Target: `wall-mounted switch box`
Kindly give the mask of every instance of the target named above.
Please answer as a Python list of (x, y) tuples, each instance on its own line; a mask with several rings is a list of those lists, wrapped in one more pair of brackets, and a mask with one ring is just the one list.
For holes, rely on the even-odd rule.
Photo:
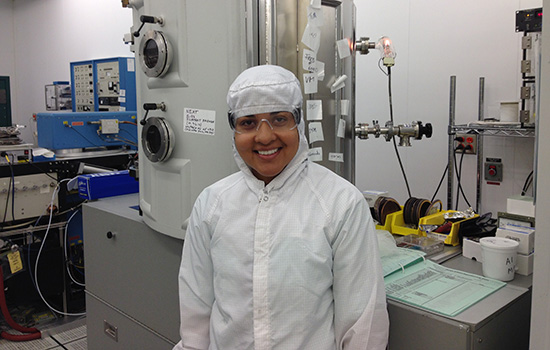
[(484, 175), (486, 181), (495, 182), (502, 182), (503, 178), (503, 165), (500, 158), (487, 158), (484, 167)]
[(455, 134), (455, 153), (462, 153), (465, 148), (465, 154), (476, 154), (477, 150), (477, 139), (478, 135), (471, 133), (464, 134)]

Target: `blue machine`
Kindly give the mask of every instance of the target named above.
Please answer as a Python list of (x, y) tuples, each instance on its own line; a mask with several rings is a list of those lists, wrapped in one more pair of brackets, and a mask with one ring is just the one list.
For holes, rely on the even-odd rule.
[(36, 116), (38, 139), (38, 146), (52, 150), (56, 150), (82, 148), (112, 148), (128, 146), (132, 149), (137, 149), (138, 136), (137, 135), (137, 115), (135, 111), (121, 111), (119, 112), (91, 112), (87, 113), (75, 112), (37, 113)]
[(135, 59), (131, 57), (116, 57), (112, 58), (99, 59), (75, 62), (70, 62), (71, 72), (72, 100), (72, 108), (73, 112), (107, 111), (137, 111), (136, 98), (135, 65)]

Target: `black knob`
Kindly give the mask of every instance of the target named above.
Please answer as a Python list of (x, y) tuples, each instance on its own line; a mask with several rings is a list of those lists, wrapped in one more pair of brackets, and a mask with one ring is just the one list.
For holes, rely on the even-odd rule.
[(115, 234), (113, 232), (109, 231), (108, 231), (106, 235), (108, 239), (112, 239), (113, 238)]
[(433, 129), (431, 123), (427, 123), (426, 125), (422, 125), (422, 122), (418, 122), (419, 131), (418, 133), (418, 137), (415, 138), (417, 139), (421, 139), (424, 134), (426, 137), (427, 138), (431, 138), (433, 131)]

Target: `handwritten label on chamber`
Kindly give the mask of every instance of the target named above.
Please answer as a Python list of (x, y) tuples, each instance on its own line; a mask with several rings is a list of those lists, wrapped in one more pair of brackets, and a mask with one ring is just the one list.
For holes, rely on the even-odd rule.
[(320, 100), (308, 100), (306, 103), (307, 114), (307, 118), (309, 121), (314, 120), (321, 120), (323, 119), (322, 110), (322, 101)]
[(343, 153), (329, 153), (329, 161), (338, 162), (344, 162), (344, 157)]
[(322, 161), (323, 159), (323, 149), (320, 147), (317, 147), (309, 149), (308, 154), (309, 159), (312, 161)]
[(215, 111), (207, 110), (202, 110), (190, 108), (184, 108), (184, 116), (183, 131), (186, 132), (207, 135), (215, 135)]
[(309, 140), (310, 144), (317, 141), (324, 141), (323, 129), (322, 126), (321, 122), (311, 122), (309, 125)]

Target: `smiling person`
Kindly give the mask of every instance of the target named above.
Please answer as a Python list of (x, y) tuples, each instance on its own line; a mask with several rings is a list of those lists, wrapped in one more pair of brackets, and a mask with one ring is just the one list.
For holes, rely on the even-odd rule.
[(266, 65), (249, 68), (237, 77), (228, 92), (229, 123), (234, 132), (234, 156), (241, 171), (225, 178), (205, 189), (198, 198), (193, 209), (185, 239), (179, 278), (181, 322), (180, 333), (182, 338), (174, 350), (191, 349), (276, 349), (287, 350), (386, 349), (389, 325), (382, 272), (373, 222), (368, 206), (361, 193), (349, 182), (322, 166), (308, 160), (308, 145), (301, 111), (302, 99), (300, 83), (292, 73), (281, 67)]

